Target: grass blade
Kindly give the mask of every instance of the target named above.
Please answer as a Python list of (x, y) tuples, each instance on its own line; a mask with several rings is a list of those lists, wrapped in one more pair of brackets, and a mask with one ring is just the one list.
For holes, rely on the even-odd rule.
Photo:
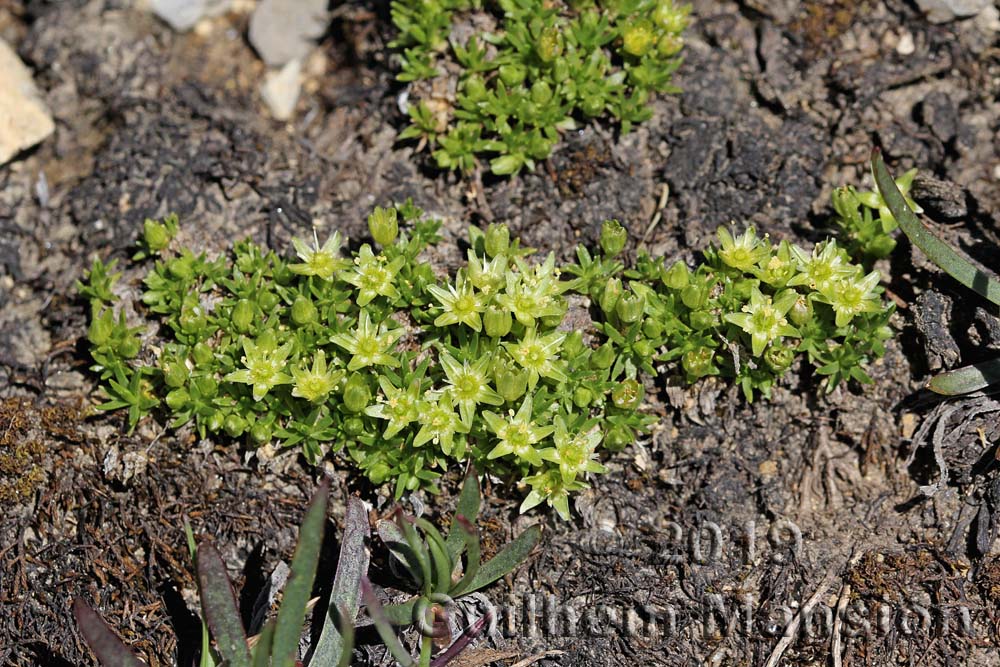
[(465, 570), (462, 578), (452, 589), (450, 594), (454, 597), (464, 594), (477, 575), (480, 567), (481, 548), (477, 529), (468, 521), (464, 517), (460, 517), (458, 524), (458, 530), (462, 532), (464, 536), (466, 556)]
[(361, 578), (368, 572), (369, 558), (364, 542), (370, 535), (368, 519), (364, 506), (359, 499), (348, 498), (345, 519), (345, 528), (329, 603), (322, 630), (310, 663), (321, 667), (336, 665), (346, 656), (348, 660), (353, 642), (353, 625), (359, 609)]
[(235, 597), (226, 566), (218, 552), (211, 543), (203, 543), (197, 548), (196, 565), (201, 601), (206, 621), (215, 639), (222, 659), (231, 667), (249, 667), (251, 663), (244, 627), (241, 621)]
[(990, 385), (1000, 383), (1000, 358), (942, 373), (932, 378), (928, 384), (928, 388), (937, 393), (950, 396), (959, 395), (983, 389)]
[(919, 220), (904, 200), (885, 164), (880, 152), (875, 150), (872, 156), (872, 168), (877, 186), (886, 204), (907, 237), (918, 247), (938, 266), (962, 284), (972, 289), (993, 303), (1000, 306), (1000, 282), (979, 269), (964, 255), (929, 231)]
[(75, 598), (73, 605), (73, 612), (78, 626), (87, 644), (104, 667), (146, 667), (109, 627), (97, 612), (80, 598)]
[(497, 580), (513, 570), (523, 561), (539, 542), (541, 537), (541, 529), (537, 526), (531, 526), (506, 546), (492, 559), (480, 567), (475, 577), (464, 593), (471, 593)]
[(253, 667), (269, 667), (274, 629), (274, 623), (273, 621), (266, 624), (257, 638), (258, 640), (254, 648), (253, 657)]
[(273, 667), (295, 667), (298, 648), (306, 613), (306, 608), (312, 588), (318, 562), (323, 535), (329, 486), (329, 482), (324, 479), (310, 502), (300, 529), (299, 538), (292, 561), (289, 578), (285, 586), (283, 600), (277, 616), (273, 640), (272, 663)]

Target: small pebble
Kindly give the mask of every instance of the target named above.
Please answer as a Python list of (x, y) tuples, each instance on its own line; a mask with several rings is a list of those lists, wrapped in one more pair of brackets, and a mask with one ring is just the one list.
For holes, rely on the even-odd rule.
[(904, 31), (900, 36), (900, 38), (896, 48), (897, 53), (901, 55), (906, 56), (913, 54), (915, 51), (915, 43), (912, 34), (908, 31)]
[(278, 120), (287, 120), (292, 117), (300, 94), (301, 86), (301, 61), (296, 59), (289, 62), (280, 69), (269, 72), (266, 76), (261, 88), (261, 94), (273, 117)]

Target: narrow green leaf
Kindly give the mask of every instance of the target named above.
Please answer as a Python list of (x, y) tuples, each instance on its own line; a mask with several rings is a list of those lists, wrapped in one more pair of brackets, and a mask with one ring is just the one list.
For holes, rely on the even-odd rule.
[(541, 529), (537, 526), (532, 526), (507, 545), (492, 559), (482, 566), (465, 592), (468, 593), (473, 592), (495, 581), (515, 569), (530, 553), (540, 540), (541, 536)]
[(274, 629), (274, 621), (272, 620), (264, 626), (259, 636), (253, 652), (253, 667), (270, 667), (270, 660)]
[(421, 567), (418, 558), (408, 544), (404, 533), (394, 521), (381, 520), (376, 523), (376, 530), (381, 540), (389, 550), (393, 557), (407, 572), (419, 588), (423, 584)]
[(78, 626), (87, 644), (104, 667), (145, 667), (144, 663), (140, 661), (109, 627), (96, 611), (80, 598), (75, 598), (73, 605), (73, 612)]
[(459, 517), (463, 517), (469, 522), (475, 525), (480, 509), (480, 503), (481, 495), (477, 471), (472, 467), (465, 478), (447, 539), (448, 552), (454, 562), (458, 559), (465, 544), (465, 532), (459, 528)]
[(1000, 305), (1000, 281), (978, 269), (969, 258), (930, 232), (919, 220), (906, 203), (884, 163), (880, 152), (876, 150), (872, 156), (872, 168), (876, 182), (886, 204), (905, 234), (918, 247), (938, 266), (962, 284), (972, 289), (993, 303)]
[(388, 622), (395, 626), (406, 625), (411, 625), (414, 621), (414, 609), (419, 598), (415, 597), (400, 604), (384, 605), (382, 608), (384, 615)]
[(325, 478), (315, 493), (305, 514), (291, 566), (289, 578), (285, 586), (283, 599), (276, 621), (273, 641), (272, 662), (273, 667), (294, 667), (306, 612), (306, 608), (312, 588), (318, 562), (326, 517), (326, 507), (329, 488), (329, 483)]
[(417, 523), (424, 531), (427, 537), (426, 542), (429, 554), (434, 592), (447, 593), (451, 587), (451, 577), (454, 567), (454, 563), (448, 554), (444, 539), (436, 528), (425, 519), (419, 518)]
[(370, 535), (368, 519), (364, 506), (357, 498), (350, 497), (347, 501), (345, 520), (345, 529), (328, 609), (325, 615), (323, 627), (309, 664), (325, 667), (338, 664), (346, 658), (349, 662), (354, 632), (353, 624), (359, 610), (361, 578), (368, 572), (369, 558), (364, 542)]
[(400, 642), (384, 612), (381, 604), (374, 592), (368, 578), (364, 577), (361, 583), (362, 599), (382, 641), (393, 656), (402, 667), (413, 667), (416, 663)]
[(456, 597), (465, 593), (467, 589), (471, 585), (478, 573), (480, 566), (481, 549), (478, 532), (475, 527), (462, 516), (458, 522), (458, 529), (464, 536), (465, 540), (466, 562), (463, 577), (452, 589), (449, 594)]
[(206, 621), (215, 639), (222, 659), (231, 667), (247, 667), (251, 664), (249, 651), (247, 647), (245, 631), (240, 616), (227, 569), (217, 550), (209, 543), (203, 543), (198, 547), (196, 560), (198, 581), (202, 606)]
[(419, 568), (418, 572), (411, 572), (415, 579), (419, 575), (425, 594), (430, 594), (432, 586), (430, 556), (424, 543), (420, 538), (410, 519), (399, 512), (397, 516), (398, 524), (404, 535), (408, 546)]
[(1000, 383), (1000, 359), (994, 359), (979, 364), (971, 365), (937, 375), (928, 382), (928, 388), (937, 393), (952, 396), (977, 391), (993, 384)]

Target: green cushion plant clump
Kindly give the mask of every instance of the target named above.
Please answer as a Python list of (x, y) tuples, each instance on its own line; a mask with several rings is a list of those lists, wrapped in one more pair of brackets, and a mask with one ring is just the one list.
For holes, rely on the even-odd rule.
[(670, 79), (680, 63), (681, 34), (687, 24), (690, 7), (667, 0), (575, 0), (551, 2), (540, 0), (503, 0), (485, 5), (475, 0), (395, 0), (391, 5), (393, 21), (399, 32), (392, 44), (400, 50), (400, 80), (408, 83), (407, 110), (411, 123), (400, 137), (418, 139), (421, 147), (430, 145), (439, 168), (474, 171), (480, 155), (489, 155), (491, 172), (501, 175), (513, 174), (549, 156), (562, 131), (576, 128), (578, 120), (612, 116), (625, 132), (651, 116), (650, 99), (656, 93), (678, 92)]
[(467, 262), (452, 275), (440, 280), (420, 255), (438, 239), (439, 224), (408, 202), (398, 208), (376, 208), (369, 218), (370, 243), (345, 256), (341, 236), (293, 242), (297, 257), (288, 261), (250, 241), (237, 242), (230, 256), (197, 255), (173, 242), (177, 220), (147, 221), (141, 258), (156, 258), (138, 293), (118, 287), (114, 263), (95, 262), (78, 288), (91, 302), (90, 348), (107, 397), (101, 408), (127, 410), (130, 428), (156, 407), (170, 414), (172, 428), (190, 425), (202, 436), (222, 433), (258, 446), (298, 447), (310, 463), (338, 450), (375, 483), (395, 482), (395, 496), (420, 487), (435, 489), (435, 480), (450, 467), (470, 460), (481, 470), (525, 485), (524, 511), (544, 502), (568, 518), (570, 493), (587, 487), (587, 476), (604, 472), (599, 452), (624, 448), (655, 419), (640, 411), (648, 378), (665, 372), (692, 381), (710, 374), (733, 378), (751, 400), (757, 392), (766, 395), (800, 356), (827, 378), (827, 388), (849, 379), (869, 381), (861, 366), (883, 353), (882, 343), (890, 334), (877, 273), (864, 273), (832, 239), (807, 252), (785, 241), (775, 244), (749, 230), (739, 235), (721, 228), (718, 248), (706, 249), (703, 262), (694, 268), (641, 254), (630, 268), (620, 259), (627, 233), (616, 221), (605, 222), (596, 253), (579, 246), (576, 263), (558, 267), (552, 253), (537, 262), (503, 224), (471, 229)]

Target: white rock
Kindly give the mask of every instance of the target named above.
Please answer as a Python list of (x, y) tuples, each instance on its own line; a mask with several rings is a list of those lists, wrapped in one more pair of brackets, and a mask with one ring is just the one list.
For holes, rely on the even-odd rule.
[(231, 3), (231, 0), (151, 0), (150, 7), (157, 16), (166, 22), (175, 30), (181, 32), (189, 30), (203, 17), (217, 15), (226, 11)]
[(992, 0), (917, 0), (917, 5), (932, 23), (944, 23), (959, 18), (975, 16), (992, 4)]
[(915, 52), (915, 42), (912, 33), (907, 30), (904, 30), (899, 39), (896, 49), (897, 53), (904, 56), (910, 55)]
[(54, 130), (54, 122), (33, 81), (30, 71), (6, 42), (0, 37), (0, 165), (4, 164), (21, 151), (31, 147), (48, 137)]
[(327, 11), (327, 0), (261, 0), (251, 18), (249, 28), (249, 40), (264, 62), (273, 67), (281, 66), (295, 59), (303, 59), (313, 47), (313, 41), (324, 33), (329, 22), (329, 15)]
[(267, 74), (261, 88), (261, 94), (273, 117), (278, 120), (288, 120), (293, 114), (301, 90), (301, 61), (296, 59), (289, 62), (279, 70), (273, 70)]

